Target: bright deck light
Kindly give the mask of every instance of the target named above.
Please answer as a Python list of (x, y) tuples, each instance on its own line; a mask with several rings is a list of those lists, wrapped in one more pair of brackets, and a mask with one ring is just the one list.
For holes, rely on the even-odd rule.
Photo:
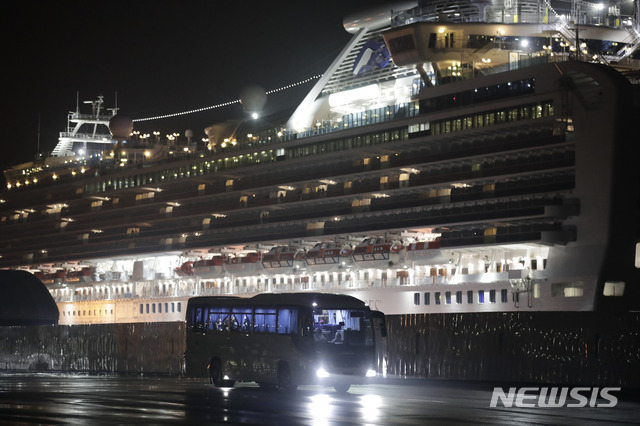
[(374, 99), (380, 96), (380, 90), (378, 84), (374, 84), (366, 86), (360, 88), (354, 89), (332, 94), (329, 97), (329, 103), (331, 107), (345, 105), (358, 100), (369, 100)]

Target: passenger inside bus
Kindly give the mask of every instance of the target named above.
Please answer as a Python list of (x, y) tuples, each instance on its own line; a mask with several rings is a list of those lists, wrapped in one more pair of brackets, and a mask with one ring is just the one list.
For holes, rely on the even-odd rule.
[(336, 331), (334, 339), (330, 341), (330, 343), (339, 344), (343, 344), (344, 342), (344, 330), (340, 330), (342, 329)]
[(251, 330), (251, 322), (247, 315), (244, 315), (242, 327), (242, 331), (243, 331), (247, 332)]
[(226, 317), (224, 321), (223, 321), (221, 317), (219, 316), (215, 324), (216, 324), (216, 329), (219, 331), (226, 331), (227, 329), (227, 324)]
[(231, 320), (231, 330), (234, 331), (238, 331), (240, 328), (239, 323), (237, 320), (235, 315), (232, 315)]

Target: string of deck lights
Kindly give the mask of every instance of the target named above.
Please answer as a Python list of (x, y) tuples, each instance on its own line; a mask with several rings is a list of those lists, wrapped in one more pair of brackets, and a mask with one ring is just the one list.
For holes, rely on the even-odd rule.
[[(218, 104), (191, 110), (180, 112), (156, 116), (144, 118), (133, 119), (132, 121), (135, 122), (149, 121), (154, 120), (168, 118), (196, 113), (200, 112), (224, 107), (235, 104), (240, 103), (241, 99), (236, 99), (236, 100), (224, 102)], [(323, 75), (315, 75), (304, 80), (264, 92), (268, 95), (279, 92), (305, 84), (313, 80), (318, 79)]]

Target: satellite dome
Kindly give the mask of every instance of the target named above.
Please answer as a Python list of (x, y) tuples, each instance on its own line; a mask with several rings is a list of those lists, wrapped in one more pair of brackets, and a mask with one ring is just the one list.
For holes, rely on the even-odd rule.
[(253, 85), (255, 86), (250, 86), (243, 89), (240, 95), (240, 101), (245, 111), (250, 112), (260, 112), (266, 103), (267, 97), (265, 90), (261, 86)]
[(109, 128), (112, 135), (114, 139), (119, 140), (129, 139), (130, 135), (133, 130), (133, 123), (130, 117), (123, 116), (119, 115), (115, 115), (110, 119), (109, 124)]

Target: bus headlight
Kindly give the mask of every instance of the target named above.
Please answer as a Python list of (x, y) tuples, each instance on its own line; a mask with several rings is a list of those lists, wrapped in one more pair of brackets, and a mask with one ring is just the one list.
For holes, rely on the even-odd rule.
[(372, 369), (368, 369), (366, 372), (366, 377), (376, 377), (377, 373), (376, 370)]
[(316, 376), (319, 378), (326, 378), (330, 377), (330, 373), (323, 368), (319, 368), (316, 372)]

